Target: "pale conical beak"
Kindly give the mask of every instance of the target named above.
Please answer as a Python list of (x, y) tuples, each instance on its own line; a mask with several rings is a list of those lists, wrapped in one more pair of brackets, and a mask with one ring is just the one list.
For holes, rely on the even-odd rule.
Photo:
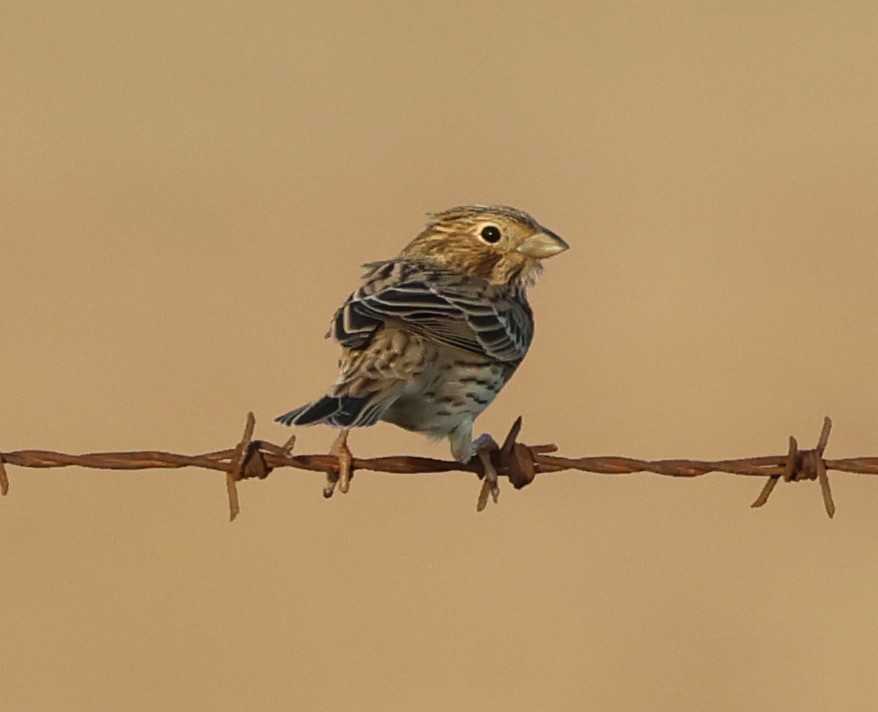
[(569, 249), (569, 245), (559, 236), (547, 230), (545, 230), (530, 237), (521, 244), (517, 249), (518, 252), (534, 259), (544, 259), (555, 255)]

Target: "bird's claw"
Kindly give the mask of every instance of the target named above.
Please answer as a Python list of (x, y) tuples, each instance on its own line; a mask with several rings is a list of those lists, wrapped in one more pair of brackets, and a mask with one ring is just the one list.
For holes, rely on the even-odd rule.
[(337, 458), (339, 469), (327, 472), (323, 494), (325, 498), (329, 498), (333, 495), (336, 485), (342, 494), (346, 494), (349, 489), (353, 471), (353, 455), (347, 444), (348, 430), (344, 428), (339, 434), (330, 449), (329, 454)]
[(498, 503), (499, 497), (499, 487), (495, 479), (492, 483), (488, 476), (486, 474), (477, 502), (477, 511), (483, 511), (487, 505), (489, 494), (495, 503)]
[(499, 495), (498, 474), (491, 459), (491, 452), (499, 449), (497, 444), (491, 436), (483, 433), (473, 444), (477, 455), (482, 465), (484, 476), (481, 489), (477, 503), (477, 511), (483, 511), (487, 505), (489, 496), (493, 499), (493, 503), (498, 503)]

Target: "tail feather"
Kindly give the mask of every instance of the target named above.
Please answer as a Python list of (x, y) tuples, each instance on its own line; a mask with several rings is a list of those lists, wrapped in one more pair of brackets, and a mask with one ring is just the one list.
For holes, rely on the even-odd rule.
[(361, 427), (373, 425), (378, 421), (386, 403), (376, 400), (373, 394), (363, 397), (326, 395), (312, 402), (306, 404), (276, 418), (276, 422), (289, 426), (296, 425), (302, 426), (323, 423), (345, 428), (352, 427)]

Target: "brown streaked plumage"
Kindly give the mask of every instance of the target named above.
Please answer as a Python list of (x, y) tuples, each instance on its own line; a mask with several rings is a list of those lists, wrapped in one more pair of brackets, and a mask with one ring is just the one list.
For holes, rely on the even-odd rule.
[[(326, 423), (344, 429), (332, 452), (350, 457), (345, 438), (349, 428), (372, 425), (381, 420), (436, 438), (449, 437), (454, 458), (465, 463), (477, 454), (485, 466), (487, 486), (496, 499), (496, 476), (487, 453), (495, 445), (488, 435), (472, 440), (473, 421), (494, 398), (525, 357), (533, 335), (533, 317), (525, 294), (541, 271), (541, 260), (567, 250), (567, 244), (525, 212), (506, 206), (462, 206), (431, 215), (424, 230), (392, 260), (366, 264), (360, 288), (351, 295), (333, 317), (329, 334), (342, 345), (338, 379), (327, 394), (276, 419), (287, 426)], [(346, 473), (342, 473), (341, 488), (347, 490)], [(330, 495), (335, 482), (331, 479), (325, 494)]]

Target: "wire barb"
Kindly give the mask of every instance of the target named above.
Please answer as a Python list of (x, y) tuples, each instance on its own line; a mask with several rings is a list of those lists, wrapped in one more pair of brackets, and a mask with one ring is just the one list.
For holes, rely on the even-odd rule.
[(756, 508), (764, 506), (781, 478), (786, 482), (797, 482), (809, 480), (819, 480), (825, 510), (829, 518), (833, 518), (836, 510), (827, 473), (827, 466), (823, 456), (831, 432), (832, 422), (829, 417), (825, 417), (817, 445), (813, 450), (798, 451), (798, 442), (794, 436), (790, 436), (788, 451), (782, 472), (770, 476), (756, 500), (752, 503), (751, 507)]
[[(21, 450), (0, 454), (0, 494), (8, 493), (9, 479), (4, 464), (30, 468), (80, 467), (117, 470), (195, 467), (222, 472), (225, 476), (230, 519), (234, 520), (241, 510), (237, 482), (246, 479), (264, 479), (276, 468), (290, 468), (323, 473), (329, 482), (340, 482), (342, 470), (347, 468), (347, 481), (355, 470), (400, 474), (442, 474), (452, 472), (468, 472), (484, 478), (484, 463), (477, 457), (467, 463), (404, 455), (360, 459), (335, 447), (327, 454), (293, 454), (295, 436), (282, 445), (254, 439), (255, 417), (249, 412), (241, 439), (234, 448), (197, 455), (186, 455), (157, 451), (91, 453), (78, 455), (38, 450)], [(818, 480), (827, 514), (832, 517), (836, 511), (827, 474), (830, 470), (854, 473), (878, 475), (878, 457), (866, 457), (826, 460), (824, 454), (831, 428), (831, 420), (826, 418), (816, 448), (800, 452), (796, 439), (791, 436), (787, 454), (717, 461), (675, 460), (649, 461), (617, 456), (570, 458), (555, 455), (557, 448), (553, 444), (528, 445), (517, 441), (523, 422), (519, 417), (513, 424), (501, 446), (489, 451), (490, 461), (499, 476), (507, 478), (516, 489), (527, 486), (539, 475), (572, 470), (608, 475), (648, 472), (673, 477), (697, 477), (713, 472), (769, 478), (752, 507), (764, 506), (778, 481)]]
[(241, 440), (235, 449), (235, 453), (226, 476), (226, 480), (229, 504), (230, 521), (234, 521), (240, 511), (237, 483), (242, 477), (244, 466), (250, 447), (255, 427), (255, 415), (249, 411), (247, 418), (243, 435)]
[(8, 475), (5, 468), (4, 460), (0, 452), (0, 496), (7, 496), (9, 489), (9, 484)]

